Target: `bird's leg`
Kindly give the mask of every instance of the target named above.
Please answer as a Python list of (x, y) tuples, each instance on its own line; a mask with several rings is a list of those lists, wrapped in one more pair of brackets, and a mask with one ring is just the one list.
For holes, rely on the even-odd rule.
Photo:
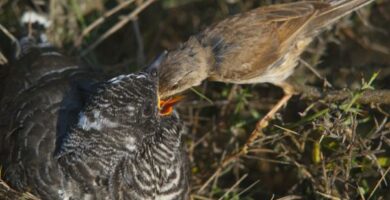
[(252, 132), (248, 139), (242, 148), (237, 152), (229, 156), (228, 156), (223, 160), (222, 161), (220, 165), (215, 172), (213, 176), (211, 176), (201, 188), (200, 191), (201, 191), (228, 165), (233, 162), (237, 161), (242, 155), (246, 155), (248, 152), (249, 147), (262, 135), (262, 130), (266, 127), (268, 126), (268, 122), (272, 119), (282, 106), (284, 106), (288, 101), (294, 94), (295, 92), (294, 88), (290, 83), (286, 82), (281, 82), (283, 83), (274, 84), (282, 88), (284, 92), (284, 96), (280, 99), (276, 105), (272, 107), (272, 108), (262, 119), (257, 122), (256, 127)]
[(257, 122), (255, 129), (254, 129), (244, 145), (238, 152), (232, 155), (225, 158), (222, 162), (220, 167), (221, 169), (241, 156), (247, 154), (248, 150), (248, 149), (255, 141), (258, 137), (262, 135), (262, 130), (266, 127), (268, 126), (268, 122), (272, 119), (282, 106), (284, 106), (288, 101), (294, 94), (295, 92), (294, 88), (290, 83), (286, 82), (281, 82), (283, 83), (274, 84), (282, 88), (284, 92), (284, 96), (280, 99), (276, 105), (272, 107), (272, 108), (262, 119)]
[(283, 83), (275, 84), (283, 89), (284, 95), (277, 103), (277, 104), (273, 106), (271, 110), (257, 123), (256, 128), (257, 130), (265, 128), (268, 124), (268, 123), (275, 115), (280, 109), (283, 106), (287, 103), (289, 99), (293, 96), (295, 91), (293, 86), (287, 82), (281, 82)]
[(288, 101), (294, 94), (295, 92), (294, 88), (290, 83), (286, 82), (280, 82), (282, 83), (274, 84), (282, 88), (284, 92), (284, 95), (261, 120), (258, 121), (255, 128), (252, 132), (245, 145), (241, 150), (241, 153), (246, 154), (248, 149), (251, 144), (253, 144), (256, 139), (262, 134), (262, 130), (266, 127), (267, 127), (269, 122), (275, 115)]

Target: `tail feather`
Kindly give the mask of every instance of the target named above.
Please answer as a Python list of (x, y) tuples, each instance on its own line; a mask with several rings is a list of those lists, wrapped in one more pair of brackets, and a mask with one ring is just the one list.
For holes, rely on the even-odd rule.
[(330, 2), (329, 0), (330, 7), (326, 8), (322, 11), (310, 22), (310, 26), (309, 26), (312, 30), (319, 29), (326, 27), (334, 23), (341, 18), (370, 3), (374, 1), (375, 0), (331, 0)]

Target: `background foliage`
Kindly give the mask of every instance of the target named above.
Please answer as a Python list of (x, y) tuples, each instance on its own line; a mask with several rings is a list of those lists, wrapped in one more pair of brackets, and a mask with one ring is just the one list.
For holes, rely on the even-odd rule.
[[(219, 173), (215, 173), (223, 159), (237, 151), (245, 142), (256, 123), (282, 95), (282, 91), (277, 87), (265, 84), (253, 85), (236, 85), (208, 82), (186, 93), (186, 99), (177, 107), (188, 128), (186, 143), (192, 164), (192, 198), (200, 199), (390, 199), (389, 173), (390, 167), (390, 144), (389, 97), (385, 95), (372, 100), (369, 95), (378, 95), (390, 88), (390, 0), (377, 0), (372, 4), (342, 20), (315, 40), (302, 58), (326, 79), (319, 78), (302, 63), (291, 78), (302, 86), (301, 94), (294, 97), (249, 150), (248, 154), (223, 168)], [(121, 73), (133, 72), (145, 66), (163, 50), (175, 48), (191, 35), (228, 16), (265, 5), (290, 1), (254, 0), (104, 0), (29, 0), (0, 0), (0, 23), (16, 36), (21, 35), (18, 20), (24, 10), (33, 9), (48, 14), (53, 23), (48, 32), (50, 40), (68, 54), (93, 67), (106, 73), (108, 77)], [(7, 66), (1, 66), (0, 77), (7, 76)]]

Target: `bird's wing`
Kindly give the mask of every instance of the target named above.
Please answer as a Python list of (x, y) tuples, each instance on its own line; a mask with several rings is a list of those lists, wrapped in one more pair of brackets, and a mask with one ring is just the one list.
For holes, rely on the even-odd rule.
[(71, 78), (70, 83), (70, 88), (64, 95), (63, 99), (60, 104), (59, 107), (57, 123), (56, 139), (56, 149), (53, 155), (56, 155), (60, 149), (64, 139), (70, 132), (73, 127), (77, 126), (80, 117), (80, 113), (83, 109), (89, 100), (90, 100), (91, 96), (95, 94), (100, 84), (98, 80), (91, 78), (82, 76), (80, 77)]
[[(46, 180), (46, 186), (40, 187), (40, 190), (47, 192), (51, 190), (51, 185), (58, 184), (59, 179), (53, 159), (53, 152), (55, 147), (58, 113), (62, 101), (65, 93), (69, 88), (69, 81), (72, 77), (81, 76), (85, 71), (80, 68), (77, 64), (52, 48), (31, 40), (26, 43), (27, 47), (23, 51), (20, 58), (10, 63), (10, 69), (8, 75), (4, 81), (4, 91), (0, 104), (0, 152), (1, 164), (5, 170), (5, 178), (17, 189), (25, 190), (29, 182)], [(54, 194), (58, 191), (51, 191), (50, 194)]]
[[(276, 62), (284, 52), (288, 51), (288, 48), (316, 13), (317, 10), (327, 7), (329, 4), (318, 2), (299, 2), (295, 3), (276, 5), (265, 7), (261, 7), (252, 11), (234, 16), (223, 21), (207, 29), (198, 36), (204, 45), (210, 47), (215, 58), (215, 67), (216, 75), (212, 74), (211, 79), (218, 80), (219, 78), (224, 79), (229, 79), (234, 82), (235, 79), (247, 79), (259, 76), (267, 67)], [(223, 77), (216, 77), (222, 74)], [(225, 71), (223, 68), (229, 68)]]

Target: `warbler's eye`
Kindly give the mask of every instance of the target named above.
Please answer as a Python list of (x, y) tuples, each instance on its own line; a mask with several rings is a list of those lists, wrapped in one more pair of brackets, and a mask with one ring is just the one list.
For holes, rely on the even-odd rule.
[(176, 90), (179, 86), (177, 82), (176, 85), (175, 83), (172, 87), (171, 86), (172, 90)]

